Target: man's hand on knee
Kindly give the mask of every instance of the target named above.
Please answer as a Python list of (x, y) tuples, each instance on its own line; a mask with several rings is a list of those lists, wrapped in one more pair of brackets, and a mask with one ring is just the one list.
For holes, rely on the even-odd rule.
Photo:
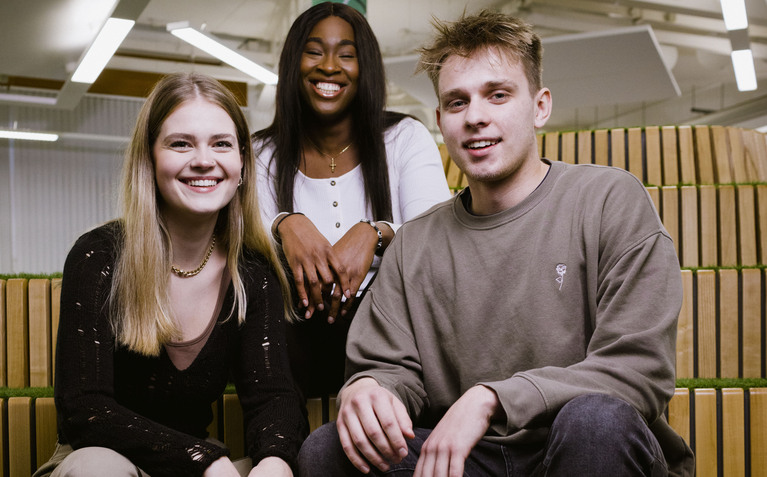
[(492, 420), (502, 412), (497, 396), (493, 390), (481, 385), (477, 385), (467, 390), (449, 409), (423, 444), (415, 471), (414, 477), (462, 477), (466, 458), (477, 443), (486, 433)]
[(387, 470), (390, 463), (399, 463), (407, 454), (407, 440), (414, 437), (412, 423), (405, 407), (399, 399), (390, 392), (382, 387), (373, 378), (363, 378), (347, 386), (339, 397), (341, 403), (337, 420), (337, 427), (341, 444), (346, 454), (355, 467), (365, 473), (369, 472), (369, 463), (382, 470)]

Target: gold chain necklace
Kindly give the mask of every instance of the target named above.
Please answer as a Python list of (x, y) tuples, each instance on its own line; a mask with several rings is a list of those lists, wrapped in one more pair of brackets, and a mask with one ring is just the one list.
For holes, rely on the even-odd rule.
[(322, 155), (330, 159), (330, 163), (331, 173), (334, 173), (336, 166), (335, 159), (339, 157), (349, 149), (354, 142), (350, 143), (339, 152), (333, 156), (330, 155), (322, 151), (311, 139), (307, 137), (307, 139), (318, 152)]
[(173, 273), (182, 278), (187, 278), (195, 276), (201, 272), (208, 262), (208, 261), (211, 256), (215, 246), (216, 240), (215, 233), (212, 237), (212, 241), (210, 246), (201, 264), (195, 269), (191, 271), (186, 271), (178, 268), (174, 265), (170, 266)]

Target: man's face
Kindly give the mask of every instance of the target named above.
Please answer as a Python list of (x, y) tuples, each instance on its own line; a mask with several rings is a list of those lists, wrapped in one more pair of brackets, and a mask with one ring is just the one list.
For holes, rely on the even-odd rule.
[(470, 187), (486, 184), (512, 184), (516, 175), (525, 167), (537, 164), (539, 160), (535, 129), (543, 126), (550, 115), (551, 99), (548, 89), (544, 88), (536, 92), (531, 91), (522, 63), (494, 47), (478, 51), (469, 57), (454, 55), (447, 58), (440, 71), (438, 87), (439, 105), (437, 112), (438, 123), (451, 157), (467, 176)]

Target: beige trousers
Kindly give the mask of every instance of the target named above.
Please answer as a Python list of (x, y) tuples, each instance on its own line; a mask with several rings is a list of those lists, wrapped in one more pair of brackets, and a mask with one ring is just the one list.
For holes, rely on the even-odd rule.
[[(151, 477), (143, 471), (125, 457), (117, 452), (107, 448), (99, 447), (86, 447), (74, 451), (70, 445), (62, 445), (57, 443), (53, 456), (42, 466), (36, 471), (33, 477), (101, 477), (105, 476), (116, 477)], [(247, 477), (252, 467), (251, 458), (243, 458), (233, 462), (236, 468), (242, 477)], [(219, 445), (218, 441), (211, 440)]]

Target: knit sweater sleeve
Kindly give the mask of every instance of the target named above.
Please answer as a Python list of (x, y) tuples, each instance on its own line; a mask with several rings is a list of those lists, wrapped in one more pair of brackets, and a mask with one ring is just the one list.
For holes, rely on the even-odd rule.
[(115, 337), (108, 319), (108, 301), (114, 265), (116, 237), (113, 226), (104, 226), (81, 237), (70, 251), (65, 264), (62, 282), (61, 307), (56, 356), (55, 400), (58, 413), (60, 440), (69, 444), (76, 449), (91, 446), (107, 447), (121, 453), (143, 470), (155, 477), (180, 475), (199, 476), (214, 460), (229, 454), (226, 449), (159, 424), (121, 405), (115, 397), (114, 368)]
[(279, 457), (294, 467), (301, 443), (308, 433), (308, 426), (299, 395), (293, 384), (286, 350), (283, 300), (279, 282), (275, 274), (265, 265), (250, 258), (241, 275), (245, 278), (248, 297), (246, 320), (239, 330), (239, 344), (240, 354), (234, 365), (234, 374), (238, 395), (243, 409), (249, 455), (255, 465), (264, 458), (270, 456)]

